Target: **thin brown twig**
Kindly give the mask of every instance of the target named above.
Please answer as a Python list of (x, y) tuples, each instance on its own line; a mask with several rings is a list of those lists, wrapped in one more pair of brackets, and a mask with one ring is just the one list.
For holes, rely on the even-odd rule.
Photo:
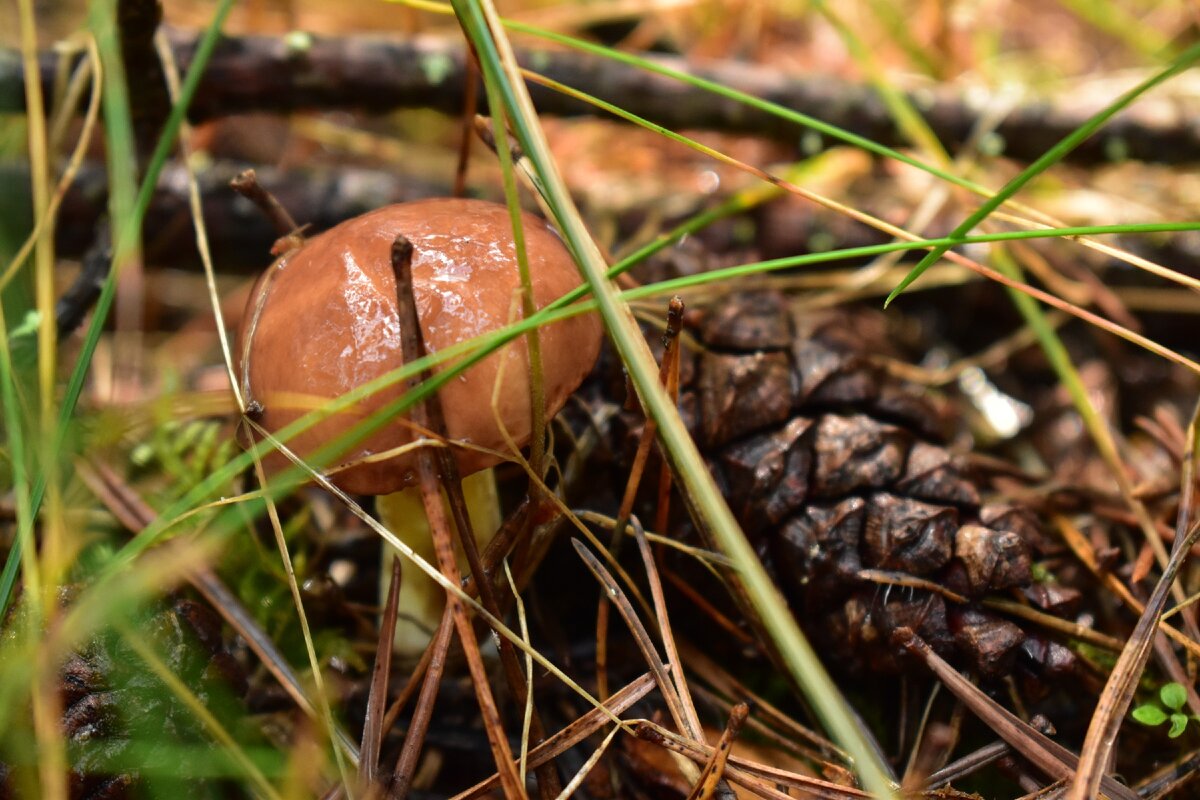
[[(489, 566), (482, 559), (463, 491), (462, 480), (455, 455), (449, 448), (437, 448), (434, 453), (461, 547), (473, 576), (479, 576), (473, 585), (481, 604), (488, 613), (497, 618), (504, 616)], [(531, 702), (530, 738), (535, 746), (545, 738), (545, 729), (537, 708), (527, 696), (527, 683), (514, 644), (503, 637), (497, 637), (498, 650), (505, 679), (517, 705), (522, 707)], [(562, 790), (561, 781), (554, 764), (545, 764), (536, 771), (539, 794), (544, 800), (553, 800)], [(429, 428), (437, 439), (445, 438), (446, 426), (439, 402), (432, 397), (425, 409)]]
[[(448, 649), (451, 642), (454, 625), (450, 609), (447, 605), (434, 636), (425, 652), (429, 656), (411, 721), (400, 752), (389, 789), (389, 797), (403, 800), (408, 794), (432, 715), (445, 666)], [(415, 674), (410, 678), (409, 685), (414, 685), (417, 679)]]
[(402, 579), (400, 557), (393, 555), (391, 566), (391, 575), (386, 603), (381, 622), (375, 660), (373, 667), (363, 728), (358, 775), (360, 786), (369, 788), (378, 778), (378, 764), (383, 730), (382, 725), (386, 704), (392, 652), (394, 648), (394, 635), (398, 606), (399, 592)]
[[(893, 640), (923, 661), (948, 689), (1000, 737), (1046, 775), (1055, 780), (1072, 779), (1078, 764), (1078, 757), (1021, 720), (971, 683), (938, 655), (918, 636), (909, 628), (898, 628), (893, 635)], [(1110, 776), (1102, 775), (1100, 787), (1106, 795), (1114, 800), (1138, 800), (1137, 794)]]
[(1188, 449), (1182, 463), (1179, 509), (1176, 522), (1176, 538), (1168, 561), (1112, 672), (1099, 699), (1085, 738), (1078, 768), (1068, 791), (1068, 800), (1084, 800), (1095, 795), (1101, 781), (1118, 732), (1154, 645), (1166, 603), (1176, 577), (1192, 546), (1200, 536), (1200, 526), (1193, 524), (1195, 497), (1195, 460), (1197, 453), (1197, 440), (1200, 436), (1200, 403), (1197, 403), (1188, 432)]
[[(456, 594), (447, 591), (446, 602), (466, 658), (480, 710), (483, 724), (500, 775), (505, 797), (525, 798), (525, 792), (513, 763), (512, 755), (488, 681), (475, 633), (465, 607)], [(447, 580), (456, 587), (462, 582), (455, 558), (448, 519), (441, 498), (441, 484), (436, 471), (434, 454), (423, 448), (418, 453), (418, 481), (433, 540), (438, 567)], [(415, 361), (425, 355), (418, 315), (413, 295), (411, 266), (413, 246), (404, 236), (398, 235), (392, 246), (392, 266), (395, 274), (402, 357), (405, 362)], [(429, 409), (437, 400), (431, 398), (413, 407), (409, 415), (417, 425), (429, 427)], [(424, 380), (426, 376), (420, 374), (408, 382), (410, 388)]]
[[(677, 295), (669, 301), (667, 327), (663, 337), (664, 349), (664, 362), (667, 373), (666, 386), (668, 395), (674, 405), (678, 405), (680, 383), (681, 345), (679, 341), (685, 307), (682, 297)], [(672, 477), (670, 468), (665, 460), (660, 464), (658, 494), (655, 513), (654, 531), (666, 531), (669, 518)]]
[(230, 188), (253, 203), (271, 223), (280, 237), (291, 235), (297, 230), (298, 226), (287, 210), (272, 193), (263, 187), (258, 180), (257, 173), (252, 167), (239, 173), (229, 182)]
[[(612, 530), (609, 548), (614, 555), (619, 551), (619, 546), (629, 520), (657, 429), (656, 423), (652, 417), (646, 417), (618, 511), (616, 522)], [(683, 300), (677, 296), (671, 299), (668, 308), (666, 333), (663, 338), (664, 352), (659, 371), (659, 381), (669, 387), (672, 361), (678, 362), (677, 355), (671, 355), (677, 350), (679, 332), (682, 326)], [(598, 602), (596, 624), (596, 667), (598, 696), (604, 697), (607, 691), (607, 644), (610, 613), (608, 604), (602, 596)], [(660, 488), (664, 485), (660, 478)], [(666, 530), (661, 526), (656, 530)]]

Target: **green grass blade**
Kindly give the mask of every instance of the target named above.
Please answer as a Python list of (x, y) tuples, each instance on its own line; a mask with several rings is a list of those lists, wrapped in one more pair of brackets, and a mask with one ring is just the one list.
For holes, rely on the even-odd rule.
[[(60, 453), (95, 350), (114, 299), (120, 264), (140, 238), (142, 224), (160, 174), (170, 153), (206, 65), (219, 39), (224, 22), (233, 5), (233, 0), (222, 0), (199, 44), (180, 93), (180, 101), (173, 106), (145, 172), (141, 187), (134, 201), (130, 182), (136, 173), (129, 103), (115, 25), (114, 2), (107, 0), (92, 4), (91, 25), (105, 63), (104, 108), (110, 182), (110, 212), (115, 230), (113, 264), (98, 299), (75, 366), (68, 381), (59, 410), (55, 449)], [(21, 553), (21, 539), (16, 539), (0, 576), (0, 620), (10, 605)], [(46, 481), (44, 475), (37, 478), (31, 497), (31, 515), (36, 519), (45, 493)]]
[[(1187, 69), (1200, 58), (1200, 45), (1194, 45), (1168, 67), (1152, 76), (1121, 96), (1063, 139), (1020, 173), (951, 232), (951, 238), (961, 237), (971, 230), (1029, 182), (1065, 156), (1094, 133), (1116, 114), (1128, 106), (1144, 93)], [(885, 302), (885, 308), (929, 267), (947, 251), (950, 247), (939, 247), (924, 257), (889, 295)]]
[(738, 573), (767, 630), (824, 723), (853, 759), (865, 786), (882, 798), (894, 796), (895, 788), (833, 682), (798, 627), (782, 596), (769, 578), (721, 496), (667, 394), (657, 381), (657, 367), (635, 322), (605, 275), (605, 264), (582, 223), (553, 162), (530, 100), (494, 11), (487, 2), (456, 1), (453, 6), (477, 53), (485, 79), (493, 81), (503, 96), (507, 112), (521, 144), (545, 186), (547, 200), (566, 239), (571, 243), (611, 338), (625, 364), (648, 414), (658, 423), (661, 439), (702, 524), (738, 566)]

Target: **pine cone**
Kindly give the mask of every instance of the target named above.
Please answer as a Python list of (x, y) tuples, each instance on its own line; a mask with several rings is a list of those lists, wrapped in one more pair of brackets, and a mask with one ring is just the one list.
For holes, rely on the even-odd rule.
[[(1020, 508), (985, 504), (955, 440), (970, 441), (951, 401), (889, 374), (876, 355), (899, 356), (883, 314), (861, 309), (838, 309), (794, 315), (779, 293), (748, 293), (726, 297), (714, 306), (688, 313), (687, 330), (704, 347), (682, 351), (680, 410), (740, 524), (793, 603), (805, 628), (832, 657), (850, 669), (895, 672), (907, 668), (908, 656), (890, 644), (892, 628), (910, 626), (943, 655), (990, 677), (1007, 673), (1022, 649), (1029, 660), (1069, 671), (1070, 651), (1046, 642), (973, 602), (986, 594), (1030, 586), (1031, 550), (1043, 542), (1035, 515)], [(625, 451), (630, 454), (641, 428), (640, 411), (623, 413)], [(946, 594), (912, 587), (922, 580), (946, 587)], [(967, 603), (949, 601), (946, 596), (966, 597)]]
[[(194, 776), (209, 773), (215, 754), (205, 751), (212, 739), (192, 712), (166, 687), (118, 634), (110, 633), (94, 637), (87, 645), (70, 654), (59, 671), (63, 734), (71, 757), (69, 796), (74, 799), (103, 800), (140, 796), (148, 791), (179, 797), (242, 796), (235, 783)], [(223, 644), (220, 619), (205, 605), (189, 599), (179, 599), (147, 616), (138, 627), (138, 635), (205, 705), (221, 716), (221, 708), (238, 701), (246, 693), (247, 679), (240, 665)], [(16, 797), (16, 781), (12, 769), (0, 762), (0, 798)], [(159, 769), (154, 776), (120, 765), (158, 763)]]

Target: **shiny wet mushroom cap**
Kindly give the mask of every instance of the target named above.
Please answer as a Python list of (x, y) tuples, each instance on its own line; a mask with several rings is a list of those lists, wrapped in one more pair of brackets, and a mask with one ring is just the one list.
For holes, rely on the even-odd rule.
[[(395, 279), (390, 259), (393, 242), (400, 233), (413, 244), (413, 291), (426, 349), (431, 353), (503, 326), (519, 316), (519, 274), (507, 207), (480, 200), (432, 199), (384, 207), (342, 223), (283, 255), (255, 286), (238, 336), (240, 382), (265, 429), (273, 431), (402, 365)], [(448, 438), (496, 450), (507, 449), (491, 408), (495, 383), (502, 380), (495, 403), (509, 435), (521, 446), (530, 439), (531, 416), (527, 346), (520, 337), (439, 389)], [(593, 366), (603, 335), (596, 315), (581, 315), (540, 328), (547, 417), (557, 412)], [(404, 420), (395, 420), (337, 457), (335, 464), (354, 464), (332, 473), (331, 479), (347, 492), (384, 495), (414, 483), (417, 452), (413, 450), (381, 461), (353, 462), (410, 443), (414, 435)], [(544, 221), (525, 213), (523, 223), (535, 301), (539, 308), (574, 289), (581, 280), (567, 249)], [(377, 393), (290, 440), (289, 446), (302, 457), (311, 455), (403, 394), (402, 382)], [(458, 466), (464, 475), (496, 464), (498, 457), (456, 446)], [(278, 452), (268, 457), (268, 468), (278, 469), (287, 462)]]

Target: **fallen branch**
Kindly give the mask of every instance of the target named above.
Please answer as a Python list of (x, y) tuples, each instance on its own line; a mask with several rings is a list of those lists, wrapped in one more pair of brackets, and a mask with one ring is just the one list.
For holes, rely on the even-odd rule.
[[(423, 37), (406, 40), (366, 37), (304, 37), (241, 36), (224, 39), (214, 54), (189, 113), (194, 122), (242, 112), (353, 109), (380, 113), (407, 107), (428, 107), (454, 115), (462, 112), (468, 76), (463, 46), (458, 40)], [(667, 78), (603, 59), (569, 51), (524, 50), (517, 53), (520, 63), (548, 77), (619, 105), (631, 112), (673, 129), (705, 129), (752, 134), (795, 143), (803, 132), (795, 124)], [(697, 64), (680, 57), (645, 56), (661, 64), (702, 77), (817, 118), (888, 146), (906, 144), (885, 106), (870, 87), (825, 75), (787, 75), (771, 69), (728, 61)], [(1066, 158), (1076, 164), (1096, 164), (1124, 158), (1157, 163), (1182, 163), (1200, 160), (1200, 121), (1169, 101), (1144, 102), (1121, 115)], [(1025, 161), (1036, 159), (1094, 112), (1073, 98), (1017, 105), (994, 129), (1006, 157)], [(909, 95), (945, 147), (957, 151), (994, 98), (930, 88)], [(0, 112), (20, 111), (24, 104), (21, 62), (15, 51), (0, 49)], [(536, 85), (529, 90), (540, 113), (559, 115), (598, 114), (596, 109)], [(198, 38), (193, 34), (173, 30), (171, 38), (181, 70), (189, 66)], [(40, 56), (43, 87), (50, 102), (58, 56), (50, 51)]]

